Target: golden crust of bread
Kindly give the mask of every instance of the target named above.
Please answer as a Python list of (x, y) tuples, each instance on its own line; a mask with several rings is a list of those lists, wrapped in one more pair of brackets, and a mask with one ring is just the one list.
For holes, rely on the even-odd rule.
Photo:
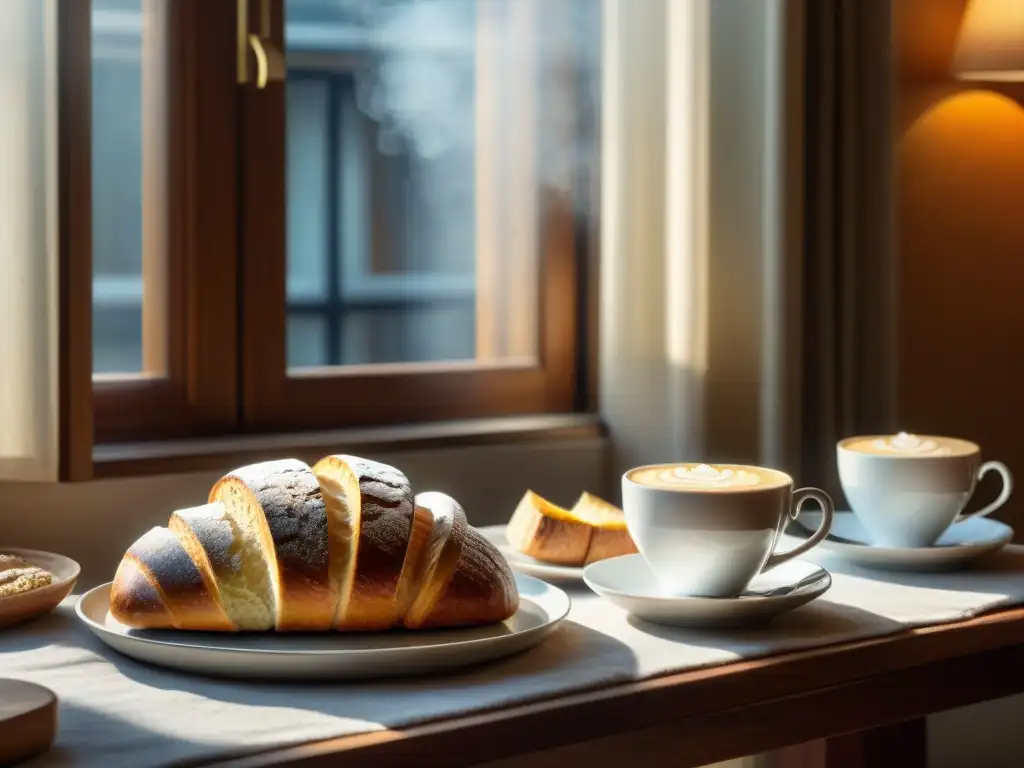
[[(126, 615), (133, 613), (127, 606), (153, 602), (150, 591), (155, 591), (171, 616), (175, 627), (212, 631), (232, 631), (234, 627), (207, 587), (199, 571), (175, 535), (165, 528), (156, 527), (150, 530), (133, 544), (124, 558), (135, 565), (135, 572), (127, 568), (121, 583), (116, 579), (112, 588), (112, 604), (126, 607), (120, 612)], [(137, 626), (129, 620), (127, 626)], [(139, 575), (145, 576), (142, 582)]]
[(496, 548), (476, 530), (467, 526), (465, 538), (458, 560), (436, 604), (415, 628), (433, 628), (478, 625), (499, 622), (511, 617), (518, 610), (519, 598), (513, 574), (506, 560)]
[(301, 631), (330, 629), (338, 596), (332, 595), (328, 575), (328, 542), (327, 515), (319, 484), (310, 467), (294, 458), (242, 467), (223, 477), (211, 490), (210, 501), (223, 501), (232, 514), (232, 505), (243, 505), (248, 516), (259, 523), (274, 585), (276, 612), (276, 630), (281, 631)]
[(200, 545), (202, 550), (196, 565), (207, 581), (208, 587), (216, 588), (216, 580), (238, 569), (237, 559), (232, 557), (232, 551), (235, 535), (220, 502), (174, 511), (167, 527), (180, 538), (184, 535), (192, 535)]
[(630, 554), (635, 554), (639, 551), (627, 530), (621, 530), (595, 529), (586, 558), (585, 565), (602, 560)]
[(403, 624), (406, 628), (415, 629), (422, 627), (442, 597), (454, 574), (461, 555), (469, 526), (463, 508), (449, 496), (435, 491), (418, 494), (415, 499), (418, 520), (422, 520), (426, 533), (422, 540), (414, 539), (407, 562), (418, 560), (420, 564), (417, 590), (403, 618)]
[(592, 494), (583, 492), (573, 508), (573, 513), (583, 520), (593, 524), (593, 532), (585, 560), (585, 564), (639, 552), (626, 527), (624, 515), (619, 508)]
[(422, 503), (421, 495), (415, 497), (413, 523), (409, 542), (396, 593), (397, 612), (403, 622), (408, 616), (416, 599), (422, 595), (435, 568), (440, 552), (450, 535), (450, 526), (443, 521), (439, 522), (434, 510), (427, 504)]
[(624, 516), (618, 508), (594, 495), (584, 492), (571, 510), (555, 505), (532, 491), (527, 491), (514, 512), (506, 530), (506, 536), (511, 546), (527, 556), (541, 561), (570, 566), (579, 566), (616, 556), (635, 553), (637, 549), (625, 526)]
[(360, 482), (352, 467), (342, 457), (328, 455), (312, 468), (319, 482), (328, 518), (328, 576), (332, 597), (336, 595), (336, 602), (331, 627), (337, 627), (350, 602), (355, 578), (356, 555), (361, 521)]
[[(179, 510), (172, 513), (168, 526), (189, 553), (211, 593), (219, 599), (218, 579), (230, 577), (239, 567), (238, 557), (232, 558), (232, 551), (235, 535), (223, 511), (223, 505), (219, 502), (192, 508)], [(193, 553), (188, 545), (188, 540), (194, 540), (198, 546)]]
[[(386, 464), (353, 456), (338, 455), (331, 458), (345, 463), (358, 481), (358, 501), (349, 498), (348, 504), (358, 503), (360, 508), (358, 535), (356, 546), (354, 574), (348, 604), (339, 607), (338, 628), (344, 630), (381, 630), (393, 627), (399, 623), (401, 616), (398, 603), (398, 587), (412, 534), (415, 509), (412, 491), (408, 479), (401, 471)], [(326, 459), (314, 465), (317, 473), (329, 471)]]
[(572, 517), (570, 511), (553, 504), (532, 491), (527, 491), (514, 512), (507, 527), (506, 535), (510, 545), (527, 556), (542, 561), (572, 566), (580, 565), (585, 561), (593, 532), (592, 526)]
[[(509, 565), (495, 547), (469, 526), (463, 508), (447, 495), (430, 491), (414, 498), (407, 477), (393, 466), (341, 454), (325, 458), (313, 468), (292, 460), (244, 467), (225, 476), (211, 489), (210, 504), (173, 513), (168, 528), (153, 529), (130, 547), (117, 570), (111, 596), (111, 611), (120, 622), (138, 628), (327, 630), (356, 631), (474, 625), (503, 621), (518, 609), (518, 591)], [(277, 623), (263, 623), (260, 599), (272, 604)], [(245, 615), (247, 624), (232, 623), (232, 618)]]
[(159, 590), (147, 572), (144, 571), (134, 559), (126, 555), (122, 560), (117, 570), (111, 590), (110, 612), (114, 619), (129, 627), (143, 629), (166, 629), (177, 628), (175, 619), (163, 601)]

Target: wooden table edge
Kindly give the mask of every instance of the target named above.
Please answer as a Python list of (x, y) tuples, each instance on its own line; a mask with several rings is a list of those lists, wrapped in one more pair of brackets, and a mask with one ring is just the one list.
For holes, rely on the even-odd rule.
[[(682, 734), (681, 723), (713, 720), (732, 712), (756, 717), (761, 710), (783, 707), (801, 697), (829, 699), (833, 692), (868, 682), (875, 688), (908, 672), (916, 680), (928, 667), (969, 659), (976, 664), (988, 654), (1016, 646), (1024, 660), (1024, 607), (999, 610), (964, 620), (909, 629), (861, 640), (833, 644), (568, 693), (534, 701), (392, 729), (379, 730), (269, 749), (249, 756), (201, 763), (218, 768), (253, 768), (280, 764), (310, 766), (328, 765), (343, 757), (347, 766), (370, 767), (401, 765), (415, 755), (431, 754), (430, 765), (469, 766), (623, 734), (671, 726)], [(1019, 683), (1002, 675), (987, 675), (991, 696), (975, 687), (959, 698), (949, 692), (931, 705), (916, 701), (905, 715), (890, 712), (845, 729), (874, 727), (1024, 690), (1024, 672)], [(775, 740), (779, 746), (828, 734), (806, 733), (796, 728), (791, 739)], [(713, 748), (702, 753), (718, 755), (711, 762), (751, 753), (727, 754)]]

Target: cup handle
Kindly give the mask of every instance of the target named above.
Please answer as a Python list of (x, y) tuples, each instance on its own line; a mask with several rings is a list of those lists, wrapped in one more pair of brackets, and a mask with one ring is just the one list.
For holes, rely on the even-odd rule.
[(1002, 479), (1002, 490), (996, 500), (978, 511), (968, 514), (962, 514), (958, 516), (955, 522), (960, 522), (972, 518), (986, 516), (1000, 508), (1009, 498), (1013, 490), (1013, 482), (1011, 473), (1006, 465), (997, 461), (989, 461), (982, 464), (979, 469), (977, 475), (979, 481), (990, 471), (995, 471), (999, 473)]
[(822, 490), (815, 488), (808, 487), (794, 490), (790, 515), (791, 519), (796, 520), (805, 501), (812, 499), (818, 502), (822, 507), (823, 515), (821, 523), (817, 531), (808, 539), (789, 551), (782, 553), (773, 552), (762, 569), (762, 573), (806, 552), (815, 546), (828, 535), (832, 525), (834, 514), (834, 505), (829, 495)]

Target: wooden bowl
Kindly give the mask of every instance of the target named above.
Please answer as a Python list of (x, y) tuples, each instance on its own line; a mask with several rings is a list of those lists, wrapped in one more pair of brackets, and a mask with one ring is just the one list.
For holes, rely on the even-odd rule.
[(17, 680), (0, 680), (0, 765), (11, 765), (46, 752), (53, 744), (57, 729), (57, 699), (51, 690), (35, 684)]
[(0, 546), (0, 554), (9, 554), (17, 556), (32, 564), (49, 571), (53, 577), (52, 583), (45, 587), (6, 597), (0, 597), (0, 629), (25, 621), (53, 610), (73, 589), (80, 572), (80, 565), (71, 559), (55, 553), (12, 547)]

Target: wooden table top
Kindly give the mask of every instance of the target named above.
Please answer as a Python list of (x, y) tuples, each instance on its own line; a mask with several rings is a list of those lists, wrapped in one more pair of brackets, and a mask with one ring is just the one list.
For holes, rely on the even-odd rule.
[(673, 766), (697, 766), (820, 738), (870, 728), (1024, 691), (1024, 608), (1015, 608), (960, 622), (919, 628), (884, 637), (829, 646), (664, 676), (402, 729), (368, 733), (275, 750), (244, 759), (215, 763), (219, 767), (246, 768), (282, 764), (308, 766), (344, 765), (373, 768), (412, 765), (421, 754), (420, 763), (433, 766), (512, 765), (512, 759), (531, 753), (529, 766), (604, 765), (610, 753), (628, 749), (631, 758), (651, 760), (671, 754)]

